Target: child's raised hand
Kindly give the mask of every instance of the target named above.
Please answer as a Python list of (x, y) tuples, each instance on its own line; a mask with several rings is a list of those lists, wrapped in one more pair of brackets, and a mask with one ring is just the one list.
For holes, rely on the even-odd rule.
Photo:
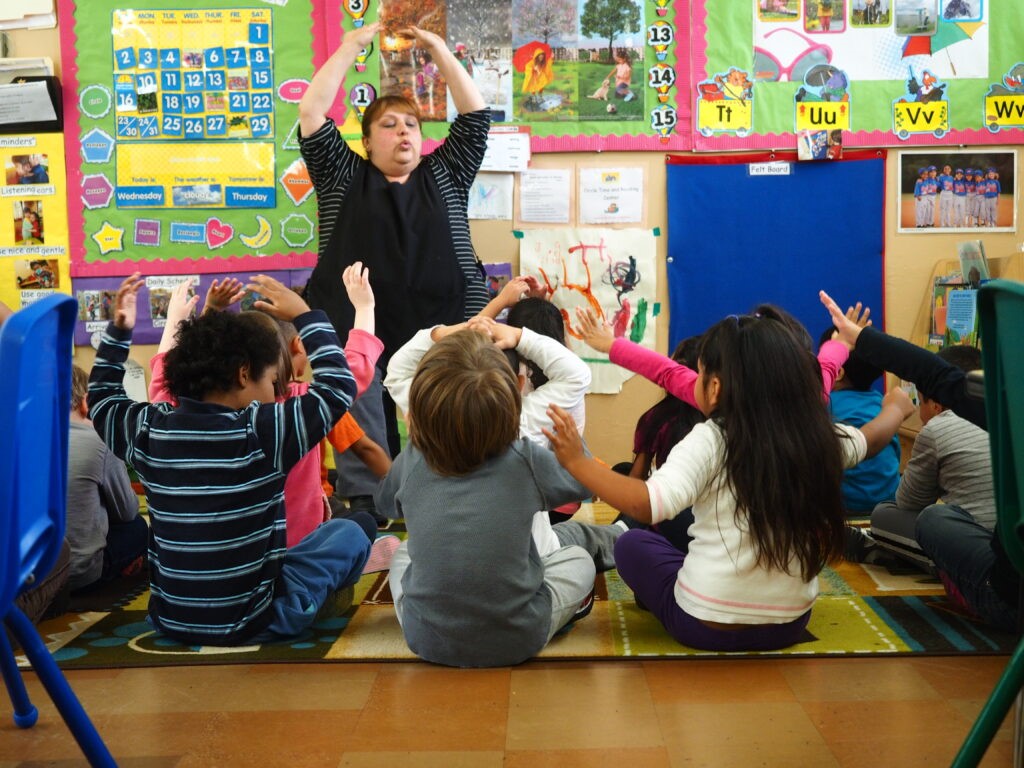
[(509, 280), (499, 293), (497, 297), (504, 307), (510, 307), (517, 303), (530, 289), (527, 276), (520, 276)]
[(581, 439), (576, 425), (572, 417), (567, 411), (556, 405), (550, 405), (546, 412), (552, 423), (552, 429), (542, 428), (542, 432), (549, 440), (556, 457), (561, 465), (568, 469), (571, 463), (585, 456)]
[(883, 398), (882, 404), (883, 408), (889, 405), (896, 406), (901, 411), (904, 420), (915, 412), (915, 407), (907, 392), (901, 387), (891, 387)]
[(263, 298), (254, 302), (254, 307), (282, 320), (291, 321), (300, 315), (310, 311), (308, 305), (297, 293), (270, 276), (264, 275), (257, 275), (250, 278), (250, 283), (246, 286), (248, 290), (260, 294)]
[[(860, 317), (857, 321), (851, 319), (851, 314), (855, 316), (860, 313), (860, 303), (849, 309), (847, 313), (843, 312), (836, 303), (823, 289), (819, 294), (819, 298), (831, 317), (832, 323), (836, 328), (838, 333), (838, 340), (845, 344), (852, 349), (856, 346), (857, 339), (863, 326), (859, 324)], [(867, 313), (863, 316), (864, 324), (868, 324), (867, 319)]]
[(241, 300), (245, 293), (245, 286), (241, 281), (233, 277), (229, 277), (221, 281), (214, 279), (207, 292), (204, 304), (203, 313), (211, 311), (223, 311), (233, 304)]
[(369, 269), (363, 267), (362, 261), (356, 261), (343, 271), (342, 279), (350, 301), (356, 310), (363, 309), (373, 309), (375, 305), (375, 298), (369, 280)]
[(848, 319), (861, 328), (872, 325), (870, 318), (870, 308), (863, 306), (861, 302), (857, 302), (854, 306), (848, 308), (845, 314)]
[(124, 279), (117, 289), (114, 306), (115, 308), (114, 323), (116, 327), (126, 330), (132, 330), (136, 322), (137, 312), (137, 293), (144, 283), (140, 272), (136, 272)]
[(198, 302), (198, 295), (189, 295), (192, 285), (192, 278), (187, 278), (172, 289), (168, 303), (165, 327), (169, 327), (175, 332), (180, 324), (192, 314)]
[(603, 320), (599, 320), (590, 308), (576, 307), (577, 328), (583, 341), (596, 350), (607, 354), (610, 350), (614, 341), (612, 330)]
[(535, 275), (525, 275), (521, 277), (526, 281), (528, 286), (527, 295), (531, 298), (538, 298), (546, 300), (550, 298), (550, 292), (547, 286), (540, 281)]

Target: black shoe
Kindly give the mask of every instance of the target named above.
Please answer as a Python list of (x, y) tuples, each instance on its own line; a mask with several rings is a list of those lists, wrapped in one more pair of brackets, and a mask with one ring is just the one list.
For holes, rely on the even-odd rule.
[(844, 559), (850, 562), (861, 563), (871, 562), (878, 553), (879, 545), (865, 528), (847, 525), (845, 531)]
[(390, 528), (392, 521), (385, 516), (377, 512), (374, 504), (373, 497), (369, 495), (353, 496), (348, 498), (348, 506), (351, 511), (363, 511), (369, 513), (374, 519), (377, 525), (378, 529), (383, 530)]

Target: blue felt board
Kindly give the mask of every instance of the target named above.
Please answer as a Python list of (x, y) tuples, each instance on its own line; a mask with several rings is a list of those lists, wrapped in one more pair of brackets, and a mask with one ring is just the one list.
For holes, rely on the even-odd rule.
[(872, 152), (868, 158), (821, 162), (789, 163), (789, 175), (752, 175), (749, 157), (694, 158), (670, 157), (667, 172), (670, 338), (669, 351), (682, 339), (701, 332), (726, 315), (747, 313), (760, 302), (780, 304), (805, 324), (815, 342), (830, 321), (817, 295), (820, 288), (830, 293), (843, 308), (859, 300), (871, 308), (875, 325), (881, 327), (883, 304), (884, 157)]

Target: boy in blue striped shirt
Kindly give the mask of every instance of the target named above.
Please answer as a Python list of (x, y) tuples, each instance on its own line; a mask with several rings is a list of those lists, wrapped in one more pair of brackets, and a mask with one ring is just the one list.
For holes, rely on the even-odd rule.
[(297, 636), (312, 624), (320, 607), (338, 590), (358, 580), (372, 544), (360, 527), (344, 519), (327, 521), (292, 548), (286, 551), (284, 485), (288, 470), (325, 435), (350, 406), (357, 388), (333, 329), (323, 312), (311, 310), (295, 292), (268, 276), (255, 276), (248, 288), (266, 298), (254, 304), (269, 315), (295, 323), (308, 354), (314, 378), (306, 395), (274, 403), (281, 348), (275, 325), (259, 313), (211, 312), (180, 324), (177, 347), (166, 357), (165, 374), (179, 405), (137, 403), (128, 398), (122, 384), (136, 316), (137, 293), (143, 282), (137, 273), (124, 280), (117, 292), (115, 315), (102, 338), (90, 380), (88, 402), (95, 428), (111, 450), (134, 468), (146, 491), (150, 515), (151, 620), (163, 633), (188, 644), (233, 645), (265, 642)]

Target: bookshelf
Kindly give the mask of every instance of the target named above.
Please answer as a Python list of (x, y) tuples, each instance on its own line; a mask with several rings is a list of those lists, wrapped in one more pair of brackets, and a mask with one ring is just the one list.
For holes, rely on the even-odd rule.
[[(914, 325), (910, 341), (919, 346), (926, 347), (931, 327), (932, 311), (932, 288), (936, 278), (960, 271), (960, 260), (956, 257), (940, 260), (935, 264), (928, 282), (928, 286)], [(1024, 282), (1024, 252), (1015, 252), (1004, 256), (988, 258), (991, 277)], [(913, 442), (922, 426), (916, 412), (900, 426), (899, 433), (904, 464), (909, 457)], [(898, 380), (889, 375), (887, 381), (888, 386), (898, 385)]]
[[(932, 271), (926, 292), (914, 325), (910, 341), (920, 346), (926, 346), (931, 326), (932, 306), (932, 288), (936, 278), (960, 271), (960, 262), (958, 257), (938, 260)], [(992, 278), (999, 278), (1024, 282), (1024, 252), (1015, 252), (1001, 257), (989, 257), (988, 261)]]

